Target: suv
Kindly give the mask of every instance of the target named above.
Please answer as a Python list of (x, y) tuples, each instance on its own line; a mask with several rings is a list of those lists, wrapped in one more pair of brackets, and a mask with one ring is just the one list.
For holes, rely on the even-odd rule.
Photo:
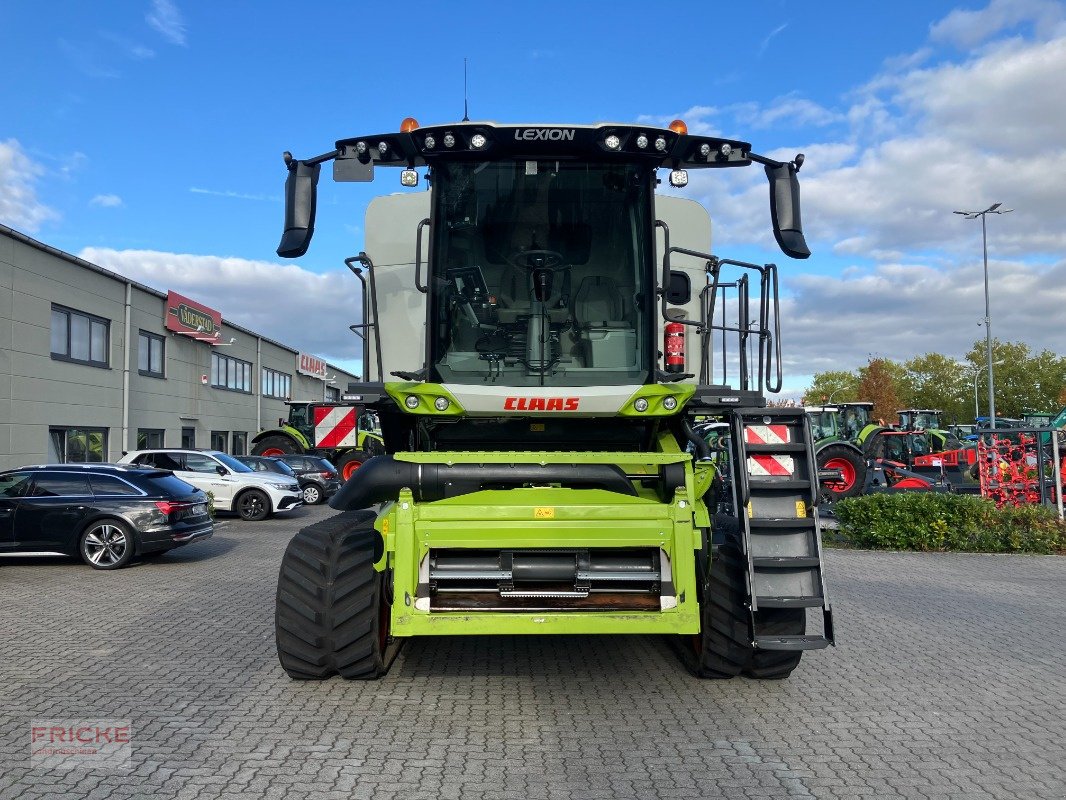
[(236, 512), (243, 520), (254, 521), (265, 519), (274, 512), (286, 510), (302, 505), (303, 501), (298, 482), (295, 478), (279, 474), (258, 473), (234, 458), (220, 451), (170, 448), (131, 451), (123, 455), (118, 463), (136, 463), (173, 471), (176, 476), (213, 495), (216, 510)]
[(126, 566), (135, 556), (149, 557), (212, 535), (214, 524), (208, 512), (207, 494), (167, 471), (130, 465), (96, 464), (60, 464), (31, 466), (0, 472), (0, 553), (78, 555), (94, 569), (110, 570)]
[(290, 467), (295, 473), (301, 484), (305, 503), (318, 504), (327, 500), (340, 489), (342, 484), (336, 467), (324, 457), (304, 454), (284, 454), (275, 457)]

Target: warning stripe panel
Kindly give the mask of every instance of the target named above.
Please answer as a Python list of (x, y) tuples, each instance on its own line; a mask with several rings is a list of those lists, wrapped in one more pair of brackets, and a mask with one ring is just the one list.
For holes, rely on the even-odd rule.
[(794, 459), (788, 455), (758, 454), (747, 457), (748, 475), (759, 477), (766, 476), (792, 476), (795, 471)]
[(751, 425), (745, 426), (745, 441), (749, 444), (786, 444), (791, 442), (791, 433), (790, 426), (778, 424), (776, 425)]
[(321, 406), (314, 409), (315, 426), (314, 431), (315, 447), (330, 448), (344, 446), (356, 447), (357, 443), (357, 409), (353, 407), (335, 407)]

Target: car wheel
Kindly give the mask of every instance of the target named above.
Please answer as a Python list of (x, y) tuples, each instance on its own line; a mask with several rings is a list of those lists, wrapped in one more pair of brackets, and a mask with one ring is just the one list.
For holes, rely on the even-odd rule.
[(125, 524), (117, 520), (110, 519), (98, 521), (89, 526), (83, 534), (80, 541), (80, 555), (87, 564), (95, 569), (105, 570), (116, 569), (126, 566), (133, 556), (135, 545), (132, 533)]
[(303, 489), (303, 499), (306, 504), (313, 505), (321, 503), (324, 499), (320, 488), (314, 484), (308, 484)]
[(251, 489), (241, 494), (237, 500), (237, 509), (241, 519), (247, 521), (259, 521), (265, 519), (270, 513), (270, 502), (266, 494), (259, 490)]

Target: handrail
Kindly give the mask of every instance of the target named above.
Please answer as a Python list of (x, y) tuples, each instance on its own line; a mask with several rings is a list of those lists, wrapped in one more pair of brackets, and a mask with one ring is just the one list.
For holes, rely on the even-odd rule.
[(421, 264), (422, 234), (423, 228), (430, 225), (430, 218), (424, 218), (418, 223), (416, 237), (415, 274), (415, 285), (417, 290), (424, 294), (428, 293), (428, 283), (422, 286), (421, 279)]
[[(358, 255), (344, 259), (344, 263), (353, 272), (363, 285), (363, 324), (359, 326), (349, 326), (353, 331), (357, 327), (363, 327), (368, 331), (373, 327), (374, 337), (375, 353), (377, 364), (378, 381), (384, 382), (381, 343), (375, 273), (373, 262), (367, 254), (361, 251)], [(354, 266), (355, 262), (361, 264), (366, 270), (369, 280), (369, 293), (372, 316), (372, 321), (367, 321), (367, 301), (366, 282), (359, 267)], [(364, 367), (363, 371), (365, 379), (369, 382), (369, 371), (367, 359), (369, 343), (365, 335), (363, 344), (364, 358)]]

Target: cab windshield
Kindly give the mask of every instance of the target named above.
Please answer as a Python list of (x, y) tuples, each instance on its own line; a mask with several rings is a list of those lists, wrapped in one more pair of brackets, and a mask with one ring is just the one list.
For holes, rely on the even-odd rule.
[(630, 164), (596, 164), (548, 160), (521, 160), (477, 163), (445, 163), (434, 167), (434, 251), (431, 281), (430, 356), (436, 379), (446, 384), (495, 383), (516, 386), (567, 386), (644, 384), (648, 378), (653, 304), (649, 233), (651, 176), (646, 169)]

